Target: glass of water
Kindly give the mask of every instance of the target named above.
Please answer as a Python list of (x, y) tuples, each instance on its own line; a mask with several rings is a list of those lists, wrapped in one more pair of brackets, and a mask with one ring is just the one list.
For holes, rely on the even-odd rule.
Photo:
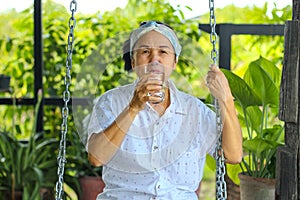
[(147, 75), (145, 74), (149, 75), (149, 79), (159, 80), (162, 81), (162, 89), (157, 91), (149, 92), (148, 95), (149, 96), (159, 97), (161, 99), (158, 101), (152, 101), (149, 103), (157, 104), (163, 101), (164, 101), (165, 93), (165, 77), (164, 66), (157, 62), (152, 62), (154, 63), (150, 63), (144, 66), (144, 74)]

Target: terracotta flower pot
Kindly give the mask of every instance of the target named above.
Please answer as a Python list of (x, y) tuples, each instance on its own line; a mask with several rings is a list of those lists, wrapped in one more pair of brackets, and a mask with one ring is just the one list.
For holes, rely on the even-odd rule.
[(101, 177), (89, 176), (83, 176), (85, 177), (80, 177), (79, 180), (82, 191), (81, 195), (80, 200), (95, 200), (98, 194), (102, 192), (104, 188), (105, 185)]
[(17, 200), (22, 200), (22, 193), (23, 195), (22, 191), (12, 191), (14, 192), (10, 191), (5, 191), (4, 194), (4, 199)]
[(242, 174), (239, 174), (240, 184), (240, 194), (241, 200), (258, 200), (262, 199), (267, 200), (274, 200), (275, 198), (275, 187), (276, 181), (275, 179), (261, 178), (257, 178)]
[(227, 174), (225, 174), (225, 178), (227, 189), (227, 199), (230, 200), (240, 200), (240, 186), (234, 183)]

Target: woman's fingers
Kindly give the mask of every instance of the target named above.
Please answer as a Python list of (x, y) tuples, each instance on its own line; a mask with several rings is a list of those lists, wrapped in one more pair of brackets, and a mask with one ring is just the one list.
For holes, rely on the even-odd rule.
[(232, 97), (228, 82), (228, 81), (224, 74), (217, 66), (213, 65), (210, 68), (209, 72), (207, 74), (206, 81), (206, 85), (209, 89), (212, 95), (216, 98), (220, 100), (225, 100), (228, 96)]
[(142, 77), (138, 82), (134, 92), (134, 95), (131, 101), (130, 106), (136, 108), (134, 109), (142, 110), (144, 109), (146, 102), (156, 101), (160, 100), (159, 97), (151, 96), (150, 94), (156, 91), (157, 91), (161, 90), (163, 86), (162, 87), (163, 82), (160, 80), (155, 79), (151, 78), (151, 76), (150, 74)]

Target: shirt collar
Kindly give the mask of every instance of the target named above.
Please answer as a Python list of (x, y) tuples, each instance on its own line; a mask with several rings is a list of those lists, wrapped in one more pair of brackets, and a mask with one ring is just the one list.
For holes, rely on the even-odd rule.
[(172, 80), (168, 80), (168, 84), (170, 92), (171, 103), (167, 110), (170, 110), (171, 114), (173, 112), (174, 114), (185, 115), (187, 114), (187, 109), (184, 109), (184, 104), (183, 106), (184, 101), (181, 95), (179, 94), (183, 92), (179, 91)]

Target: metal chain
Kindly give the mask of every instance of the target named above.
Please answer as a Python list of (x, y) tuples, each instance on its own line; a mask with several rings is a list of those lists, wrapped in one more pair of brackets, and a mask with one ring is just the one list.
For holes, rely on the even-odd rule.
[(216, 31), (216, 19), (215, 15), (214, 0), (209, 0), (210, 16), (210, 24), (211, 30), (210, 37), (210, 41), (213, 47), (211, 51), (211, 59), (213, 60), (213, 64), (216, 65), (217, 65), (218, 56), (218, 52), (216, 47), (216, 43), (218, 38)]
[(74, 38), (74, 31), (76, 24), (76, 20), (74, 16), (74, 15), (77, 10), (77, 4), (76, 0), (72, 0), (70, 4), (71, 17), (70, 17), (68, 25), (69, 25), (68, 45), (67, 48), (66, 70), (66, 74), (64, 80), (65, 87), (65, 91), (63, 92), (63, 96), (64, 106), (62, 109), (62, 117), (61, 132), (61, 136), (59, 150), (57, 160), (58, 164), (58, 168), (57, 172), (58, 176), (58, 180), (56, 183), (56, 200), (62, 200), (63, 198), (64, 192), (63, 187), (64, 179), (63, 181), (65, 162), (66, 164), (66, 135), (68, 131), (68, 125), (67, 121), (68, 121), (69, 112), (68, 103), (70, 99), (70, 96), (69, 87), (71, 83), (71, 79), (72, 59)]
[[(225, 164), (225, 160), (224, 153), (222, 147), (222, 135), (221, 137), (223, 125), (222, 127), (221, 111), (217, 100), (215, 98), (214, 100), (214, 104), (216, 111), (216, 120), (217, 132), (220, 136), (220, 137), (217, 144), (215, 156), (216, 162), (216, 199), (219, 200), (226, 200), (227, 198), (227, 191), (225, 177), (226, 171)], [(216, 43), (218, 38), (216, 31), (216, 21), (214, 4), (214, 0), (209, 0), (210, 16), (210, 27), (211, 25), (210, 41), (213, 47), (211, 51), (211, 58), (213, 62), (214, 65), (217, 65), (218, 56), (218, 52), (216, 47)]]

